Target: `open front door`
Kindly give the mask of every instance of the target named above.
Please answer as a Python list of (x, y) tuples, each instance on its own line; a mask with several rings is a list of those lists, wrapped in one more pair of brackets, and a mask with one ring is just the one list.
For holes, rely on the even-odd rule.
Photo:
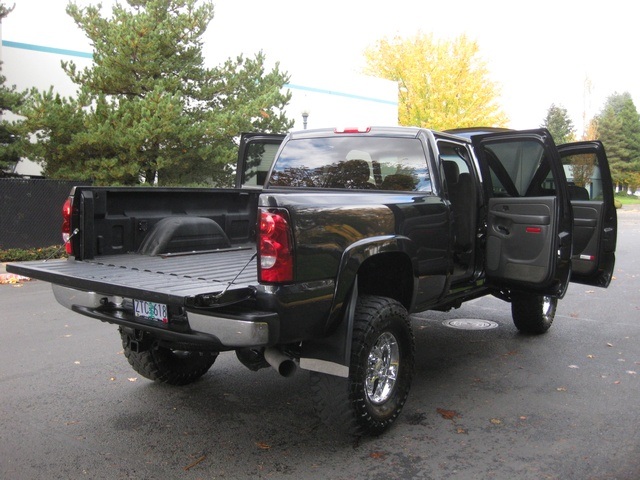
[(558, 147), (568, 182), (568, 187), (574, 218), (572, 264), (571, 281), (606, 288), (609, 284), (613, 274), (617, 233), (617, 217), (614, 203), (612, 182), (608, 162), (602, 143), (598, 141), (590, 141), (562, 145)]
[(275, 158), (276, 153), (285, 137), (285, 134), (249, 133), (242, 133), (240, 140), (236, 178), (236, 188), (262, 189)]
[(572, 223), (571, 208), (568, 197), (566, 179), (557, 150), (547, 129), (507, 132), (471, 137), (481, 168), (485, 190), (488, 200), (485, 263), (487, 281), (499, 288), (562, 297), (568, 284), (570, 269)]

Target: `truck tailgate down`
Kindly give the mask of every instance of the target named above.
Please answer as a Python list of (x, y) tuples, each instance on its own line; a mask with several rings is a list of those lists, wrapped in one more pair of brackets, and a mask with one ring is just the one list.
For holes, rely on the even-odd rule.
[(229, 250), (201, 253), (148, 256), (136, 254), (109, 255), (88, 260), (78, 261), (71, 259), (24, 262), (17, 264), (6, 264), (7, 271), (64, 286), (84, 290), (166, 304), (184, 305), (188, 299), (199, 295), (216, 294), (229, 287), (229, 291), (257, 284), (257, 271), (254, 246)]

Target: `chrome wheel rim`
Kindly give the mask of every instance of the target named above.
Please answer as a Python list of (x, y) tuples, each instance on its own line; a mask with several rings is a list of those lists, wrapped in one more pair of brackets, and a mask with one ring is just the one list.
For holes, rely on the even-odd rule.
[(555, 303), (553, 298), (549, 296), (542, 296), (542, 315), (545, 322), (549, 321), (551, 316), (553, 313), (554, 303)]
[(391, 397), (397, 378), (400, 360), (400, 352), (397, 340), (394, 335), (389, 332), (384, 332), (377, 340), (370, 352), (368, 357), (367, 372), (365, 383), (365, 389), (368, 400), (374, 404), (380, 404), (385, 402)]

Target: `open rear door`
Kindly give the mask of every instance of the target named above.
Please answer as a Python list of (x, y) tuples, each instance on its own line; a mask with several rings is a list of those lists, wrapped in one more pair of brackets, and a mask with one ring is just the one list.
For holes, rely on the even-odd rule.
[(609, 284), (613, 274), (617, 233), (617, 217), (614, 202), (612, 181), (605, 151), (601, 141), (589, 141), (562, 145), (558, 147), (568, 182), (568, 189), (574, 217), (572, 266), (571, 281), (606, 288)]
[(252, 133), (242, 133), (240, 140), (236, 178), (236, 188), (262, 189), (279, 148), (286, 135), (282, 134)]
[(480, 164), (488, 206), (486, 220), (487, 225), (485, 269), (488, 283), (505, 290), (535, 292), (542, 295), (562, 297), (568, 284), (571, 265), (572, 212), (568, 197), (566, 179), (557, 150), (547, 129), (527, 131), (514, 131), (487, 135), (473, 136), (472, 141)]

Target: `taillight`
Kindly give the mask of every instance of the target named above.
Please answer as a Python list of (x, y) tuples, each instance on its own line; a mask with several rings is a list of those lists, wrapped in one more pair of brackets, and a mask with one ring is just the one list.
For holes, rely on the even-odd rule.
[(65, 244), (65, 249), (67, 254), (72, 255), (73, 251), (71, 241), (71, 223), (72, 201), (72, 197), (69, 197), (63, 204), (62, 212), (63, 216), (62, 231), (62, 238)]
[(259, 260), (258, 269), (259, 281), (267, 283), (284, 283), (293, 281), (293, 267), (292, 236), (287, 211), (279, 209), (260, 209), (260, 229), (258, 245)]

